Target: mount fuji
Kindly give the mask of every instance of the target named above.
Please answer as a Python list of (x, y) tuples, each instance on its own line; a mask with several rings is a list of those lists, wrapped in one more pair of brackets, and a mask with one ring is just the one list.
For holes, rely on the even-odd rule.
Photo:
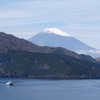
[(96, 49), (92, 47), (91, 47), (88, 45), (75, 38), (67, 33), (64, 32), (59, 29), (55, 28), (47, 28), (45, 29), (41, 32), (37, 34), (28, 40), (31, 42), (41, 46), (45, 46), (58, 47), (62, 47), (70, 50), (80, 54), (85, 54), (89, 55), (93, 57), (97, 57), (97, 55), (91, 52), (93, 51), (97, 50)]

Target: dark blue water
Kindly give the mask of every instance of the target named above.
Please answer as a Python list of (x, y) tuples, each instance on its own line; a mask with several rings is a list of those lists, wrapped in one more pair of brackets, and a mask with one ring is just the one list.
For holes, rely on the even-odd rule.
[(10, 87), (6, 87), (5, 84), (9, 79), (0, 79), (0, 100), (100, 100), (100, 80), (44, 80), (28, 79), (10, 79), (13, 83), (14, 81), (14, 86)]

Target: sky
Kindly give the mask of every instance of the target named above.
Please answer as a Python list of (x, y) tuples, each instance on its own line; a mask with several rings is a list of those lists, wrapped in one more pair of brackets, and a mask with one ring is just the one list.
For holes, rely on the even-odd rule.
[(100, 0), (0, 0), (0, 31), (3, 32), (9, 33), (21, 38), (28, 39), (34, 35), (42, 31), (43, 29), (48, 28), (58, 28), (69, 34), (78, 39), (91, 46), (95, 48), (100, 49)]

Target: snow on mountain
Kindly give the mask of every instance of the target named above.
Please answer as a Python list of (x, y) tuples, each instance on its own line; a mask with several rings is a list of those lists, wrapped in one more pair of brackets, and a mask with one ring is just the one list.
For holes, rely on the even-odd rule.
[(92, 55), (90, 56), (95, 57), (95, 54), (89, 51), (91, 51), (91, 50), (95, 51), (96, 49), (92, 47), (91, 47), (77, 39), (73, 37), (67, 33), (64, 32), (56, 28), (47, 28), (45, 29), (41, 32), (37, 34), (28, 40), (38, 45), (43, 46), (59, 47), (62, 47), (78, 53), (81, 53), (81, 50), (83, 54)]
[(47, 28), (43, 30), (42, 33), (45, 33), (52, 34), (50, 33), (59, 35), (64, 36), (70, 36), (68, 37), (72, 36), (64, 32), (59, 29), (55, 28)]

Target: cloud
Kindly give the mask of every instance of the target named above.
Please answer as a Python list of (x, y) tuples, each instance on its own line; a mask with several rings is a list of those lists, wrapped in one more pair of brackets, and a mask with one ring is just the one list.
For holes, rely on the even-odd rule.
[(86, 50), (88, 51), (84, 50), (79, 50), (81, 51), (75, 51), (79, 54), (84, 54), (89, 55), (95, 58), (98, 57), (100, 57), (100, 50)]
[[(0, 25), (1, 27), (8, 26), (8, 27), (13, 25), (15, 26), (27, 24), (27, 25), (32, 24), (48, 23), (61, 22), (66, 23), (67, 27), (71, 28), (69, 29), (71, 30), (75, 29), (80, 30), (91, 30), (95, 29), (96, 30), (100, 29), (100, 24), (98, 24), (100, 21), (100, 12), (99, 14), (100, 8), (100, 1), (98, 0), (83, 0), (85, 1), (79, 0), (60, 0), (62, 1), (54, 0), (19, 0), (13, 0), (15, 1), (9, 0), (9, 2), (5, 0), (5, 1), (2, 0), (0, 8)], [(56, 27), (56, 24), (55, 25)]]
[[(39, 0), (35, 1), (37, 0), (32, 1), (34, 0), (27, 0), (29, 1), (25, 0), (20, 1), (15, 0), (15, 2), (9, 3), (7, 1), (7, 7), (4, 6), (4, 9), (1, 9), (0, 12), (0, 16), (1, 20), (3, 17), (5, 20), (9, 18), (12, 18), (16, 20), (16, 18), (24, 18), (24, 20), (26, 20), (30, 18), (36, 19), (37, 17), (40, 20), (42, 20), (50, 22), (51, 19), (51, 22), (56, 21), (60, 21), (68, 23), (73, 23), (71, 24), (75, 23), (74, 24), (86, 22), (97, 21), (99, 20), (100, 22), (100, 16), (99, 18), (100, 14), (98, 12), (100, 11), (100, 7), (96, 6), (98, 0), (96, 0), (94, 3), (94, 0), (83, 1), (77, 0), (66, 0), (68, 1), (64, 0), (60, 1), (54, 0), (56, 1), (52, 0), (41, 0), (41, 1)], [(6, 5), (6, 0), (5, 3)]]
[(89, 52), (91, 53), (100, 55), (100, 50), (90, 50)]
[[(51, 23), (50, 22), (54, 23), (55, 22), (61, 22), (66, 23), (69, 28), (73, 30), (74, 29), (81, 29), (83, 30), (88, 28), (90, 29), (94, 29), (94, 22), (100, 22), (100, 12), (99, 14), (100, 9), (99, 0), (83, 0), (85, 1), (79, 0), (60, 0), (62, 1), (54, 0), (19, 0), (13, 0), (15, 1), (9, 0), (9, 2), (6, 0), (5, 1), (1, 0), (0, 13), (0, 20), (1, 24), (0, 26), (10, 26), (14, 24), (14, 25), (19, 26), (17, 25), (22, 25), (26, 23), (27, 25), (30, 24)], [(95, 27), (98, 27), (99, 29), (100, 26), (100, 24)], [(92, 23), (90, 23), (91, 21)], [(92, 26), (90, 25), (92, 24)]]
[[(71, 33), (73, 36), (80, 37), (81, 34), (87, 36), (93, 36), (90, 34), (96, 34), (100, 32), (100, 0), (0, 0), (0, 32), (1, 30), (4, 31), (11, 32), (14, 34), (16, 33), (17, 27), (23, 28), (23, 33), (27, 34), (27, 32), (34, 33), (36, 32), (36, 33), (39, 32), (40, 29), (48, 27), (56, 27), (66, 31), (65, 32)], [(20, 30), (17, 32), (22, 32), (22, 30), (18, 29)], [(16, 30), (13, 30), (12, 32), (12, 27)], [(30, 29), (29, 31), (29, 27), (31, 27)], [(24, 35), (23, 38), (25, 38)], [(25, 30), (27, 31), (24, 31)], [(35, 29), (35, 32), (34, 31)]]

